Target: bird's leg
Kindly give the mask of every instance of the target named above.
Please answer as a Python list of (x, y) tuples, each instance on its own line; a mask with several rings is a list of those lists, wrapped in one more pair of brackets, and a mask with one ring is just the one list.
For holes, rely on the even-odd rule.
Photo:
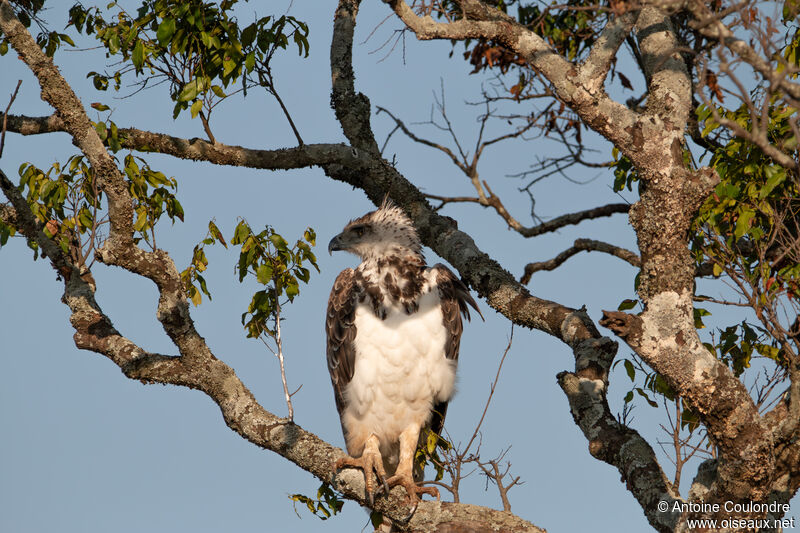
[(402, 485), (407, 491), (409, 503), (416, 504), (419, 500), (421, 494), (428, 494), (435, 497), (439, 500), (439, 491), (434, 487), (423, 487), (416, 484), (413, 478), (413, 472), (414, 458), (419, 438), (420, 428), (417, 424), (412, 424), (405, 429), (400, 435), (399, 441), (400, 445), (399, 462), (395, 474), (386, 481), (391, 488), (397, 485)]
[(386, 479), (386, 473), (383, 464), (383, 460), (379, 448), (379, 439), (373, 434), (366, 440), (362, 454), (359, 458), (347, 457), (341, 458), (336, 461), (333, 469), (338, 470), (344, 467), (360, 468), (364, 471), (366, 496), (371, 507), (374, 503), (374, 497), (375, 493), (374, 484), (374, 480), (372, 474), (374, 470), (380, 482), (388, 494), (389, 489)]

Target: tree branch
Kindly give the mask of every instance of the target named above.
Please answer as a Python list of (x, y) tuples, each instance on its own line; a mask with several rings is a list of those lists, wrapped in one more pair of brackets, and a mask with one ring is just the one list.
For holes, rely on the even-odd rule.
[[(674, 293), (663, 293), (650, 299), (645, 312), (637, 316), (617, 311), (605, 311), (600, 324), (616, 333), (655, 370), (664, 376), (681, 397), (690, 401), (693, 409), (700, 415), (713, 442), (720, 449), (720, 463), (717, 469), (716, 493), (709, 495), (707, 501), (732, 499), (741, 500), (766, 498), (774, 463), (768, 430), (761, 419), (747, 390), (725, 365), (720, 363), (700, 342), (693, 324), (684, 318), (692, 303)], [(666, 337), (672, 342), (663, 342)]]
[[(147, 352), (118, 332), (94, 299), (92, 290), (80, 276), (64, 276), (65, 286), (64, 300), (72, 311), (70, 320), (76, 332), (74, 337), (77, 347), (102, 354), (118, 365), (128, 378), (149, 383), (172, 384), (200, 390), (209, 396), (219, 407), (227, 425), (244, 438), (262, 448), (276, 452), (362, 505), (367, 505), (362, 474), (351, 470), (334, 472), (332, 468), (336, 460), (345, 456), (344, 452), (298, 426), (269, 412), (260, 405), (230, 367), (213, 356), (204, 359), (169, 356)], [(515, 516), (479, 506), (422, 501), (405, 527), (410, 531), (436, 531), (444, 524), (455, 527), (462, 523), (480, 522), (500, 525), (504, 530), (537, 533), (543, 531)], [(30, 240), (37, 243), (50, 259), (58, 272), (69, 272), (72, 266), (59, 247), (39, 229), (29, 207), (12, 182), (0, 171), (0, 188), (17, 208), (20, 231)], [(404, 491), (400, 488), (376, 502), (375, 509), (402, 522), (409, 514)]]
[(617, 16), (609, 20), (592, 47), (589, 54), (579, 67), (578, 76), (584, 86), (591, 92), (604, 92), (604, 84), (611, 65), (615, 58), (619, 48), (625, 41), (635, 24), (639, 14), (638, 10), (634, 9)]
[[(188, 139), (132, 128), (118, 128), (120, 144), (125, 148), (145, 152), (155, 152), (193, 161), (205, 161), (216, 164), (265, 169), (281, 169), (302, 168), (327, 164), (338, 164), (356, 167), (365, 166), (367, 161), (359, 152), (344, 144), (313, 144), (274, 150), (261, 150), (209, 142), (199, 138)], [(24, 135), (31, 135), (67, 131), (62, 120), (56, 114), (44, 117), (31, 117), (19, 115), (8, 115), (8, 131), (14, 132)]]
[(711, 12), (703, 1), (692, 0), (687, 3), (687, 8), (696, 19), (689, 24), (706, 37), (717, 40), (754, 69), (768, 82), (775, 83), (792, 98), (800, 102), (800, 85), (790, 82), (788, 77), (797, 71), (796, 67), (784, 63), (784, 71), (780, 73), (748, 44), (735, 36), (733, 32), (721, 21), (718, 15)]
[(527, 228), (519, 232), (526, 237), (532, 237), (555, 231), (563, 227), (570, 225), (575, 225), (585, 220), (609, 216), (619, 213), (627, 213), (630, 208), (630, 204), (620, 203), (614, 203), (578, 212), (562, 215), (551, 220), (534, 227)]
[(578, 68), (555, 52), (542, 38), (507, 15), (476, 0), (460, 0), (459, 4), (471, 19), (465, 18), (449, 23), (437, 23), (430, 16), (418, 17), (404, 0), (389, 0), (388, 4), (405, 24), (420, 40), (443, 39), (459, 40), (477, 38), (497, 41), (516, 53), (525, 60), (551, 83), (558, 98), (574, 110), (586, 124), (616, 145), (622, 148), (631, 145), (633, 128), (638, 116), (625, 106), (610, 99), (600, 88), (607, 71), (603, 66), (612, 48), (617, 45), (617, 40), (630, 20), (630, 16), (614, 19), (604, 39), (599, 43), (601, 49), (593, 54), (598, 63), (585, 64), (581, 67), (585, 77), (580, 80)]
[(558, 254), (556, 257), (546, 261), (529, 263), (525, 266), (524, 273), (520, 279), (520, 283), (527, 285), (530, 281), (533, 274), (542, 270), (553, 270), (557, 268), (571, 257), (582, 251), (597, 251), (606, 253), (622, 259), (635, 267), (640, 267), (640, 258), (634, 253), (628, 250), (600, 241), (588, 239), (578, 239), (574, 241), (573, 246)]

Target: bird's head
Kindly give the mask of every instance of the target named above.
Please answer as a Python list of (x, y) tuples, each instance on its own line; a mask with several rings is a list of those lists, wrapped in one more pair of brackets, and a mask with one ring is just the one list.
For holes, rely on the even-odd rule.
[(387, 198), (378, 209), (349, 222), (342, 231), (330, 241), (328, 248), (329, 253), (340, 250), (347, 251), (359, 256), (363, 260), (375, 259), (387, 256), (406, 256), (411, 255), (419, 257), (421, 253), (421, 243), (412, 222), (402, 210), (396, 206)]

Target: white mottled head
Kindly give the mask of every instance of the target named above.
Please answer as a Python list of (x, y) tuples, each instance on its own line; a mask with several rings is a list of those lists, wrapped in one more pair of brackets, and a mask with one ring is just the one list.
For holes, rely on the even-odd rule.
[(348, 223), (342, 232), (331, 240), (328, 247), (329, 253), (338, 250), (344, 250), (359, 256), (363, 260), (372, 260), (392, 256), (421, 256), (421, 243), (412, 222), (402, 210), (391, 202), (387, 197), (378, 209)]

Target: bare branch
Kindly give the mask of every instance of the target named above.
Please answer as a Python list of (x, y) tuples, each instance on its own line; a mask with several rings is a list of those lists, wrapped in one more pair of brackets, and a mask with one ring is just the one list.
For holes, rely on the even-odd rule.
[(616, 203), (564, 215), (560, 216), (536, 226), (524, 230), (519, 233), (526, 237), (532, 237), (555, 231), (563, 227), (570, 225), (575, 225), (585, 220), (604, 217), (619, 213), (627, 213), (630, 208), (630, 204), (620, 203)]
[(4, 147), (5, 143), (5, 139), (7, 128), (7, 116), (10, 109), (17, 95), (22, 82), (22, 80), (19, 80), (14, 91), (11, 96), (3, 117), (2, 132), (0, 135), (0, 157), (2, 157)]
[(420, 144), (439, 150), (448, 156), (456, 166), (464, 172), (469, 174), (469, 169), (448, 147), (417, 136), (407, 127), (403, 121), (396, 117), (388, 110), (380, 106), (376, 106), (376, 116), (382, 112), (386, 114), (395, 121), (397, 127), (411, 139)]
[[(155, 152), (173, 156), (178, 158), (199, 161), (207, 161), (215, 164), (267, 169), (287, 169), (330, 164), (339, 164), (354, 167), (363, 167), (370, 161), (356, 150), (343, 144), (309, 144), (290, 148), (271, 150), (262, 150), (218, 143), (211, 143), (199, 138), (188, 139), (132, 128), (119, 128), (120, 143), (125, 148), (146, 152)], [(29, 135), (66, 131), (62, 120), (56, 115), (44, 117), (30, 117), (18, 115), (8, 115), (8, 131)]]
[[(715, 14), (710, 11), (704, 2), (697, 0), (692, 0), (687, 3), (687, 7), (696, 20), (691, 22), (691, 26), (707, 37), (717, 40), (756, 70), (768, 82), (775, 83), (784, 91), (795, 100), (800, 100), (800, 85), (790, 82), (788, 77), (797, 72), (797, 68), (785, 63), (784, 73), (778, 73), (774, 67), (752, 48), (749, 44), (735, 36), (733, 32), (721, 21), (721, 17), (728, 13)], [(732, 9), (738, 9), (741, 4), (736, 4)]]
[(600, 241), (588, 239), (578, 239), (574, 241), (573, 246), (560, 253), (554, 258), (546, 261), (530, 263), (525, 266), (524, 273), (520, 280), (521, 283), (528, 284), (533, 274), (542, 270), (553, 270), (557, 268), (572, 256), (582, 251), (597, 251), (607, 253), (623, 260), (638, 268), (641, 263), (640, 258), (634, 253), (626, 249), (619, 247)]

